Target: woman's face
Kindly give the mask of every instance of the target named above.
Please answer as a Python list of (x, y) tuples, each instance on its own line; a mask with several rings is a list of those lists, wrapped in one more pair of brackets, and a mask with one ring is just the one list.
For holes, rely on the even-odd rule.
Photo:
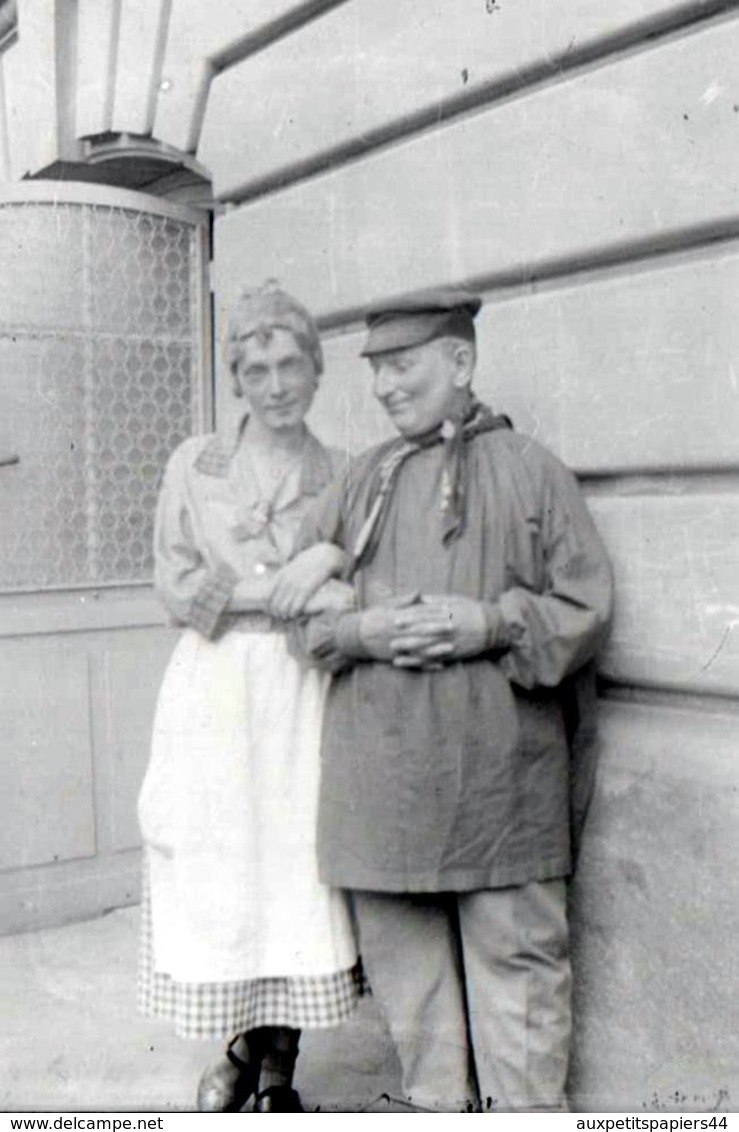
[(242, 355), (236, 371), (236, 380), (253, 416), (262, 424), (273, 431), (290, 430), (301, 424), (310, 407), (318, 384), (312, 360), (302, 349), (291, 332), (281, 328), (274, 328), (268, 336), (251, 336), (243, 344)]

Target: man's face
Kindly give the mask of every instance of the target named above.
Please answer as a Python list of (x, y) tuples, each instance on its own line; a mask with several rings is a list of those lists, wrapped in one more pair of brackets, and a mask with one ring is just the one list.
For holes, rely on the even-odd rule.
[(275, 431), (289, 430), (302, 422), (310, 407), (317, 387), (317, 381), (312, 360), (302, 349), (291, 332), (280, 328), (274, 328), (268, 336), (255, 335), (246, 340), (236, 374), (237, 381), (254, 417), (267, 427)]
[(468, 389), (470, 376), (469, 369), (470, 351), (464, 346), (457, 346), (445, 340), (435, 340), (424, 345), (376, 354), (369, 358), (374, 375), (373, 392), (387, 412), (396, 428), (405, 436), (419, 435), (433, 428), (455, 412)]

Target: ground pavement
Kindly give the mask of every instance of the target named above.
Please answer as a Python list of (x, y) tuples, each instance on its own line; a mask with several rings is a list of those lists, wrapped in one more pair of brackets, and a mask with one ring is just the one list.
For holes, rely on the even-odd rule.
[[(118, 909), (94, 920), (0, 939), (0, 1111), (94, 1111), (159, 1112), (192, 1110), (199, 1072), (219, 1053), (219, 1043), (184, 1042), (172, 1036), (166, 1023), (141, 1018), (135, 1011), (135, 981), (138, 908)], [(304, 1033), (296, 1082), (308, 1111), (410, 1111), (400, 1104), (381, 1095), (399, 1096), (399, 1078), (396, 1060), (371, 999), (365, 999), (349, 1023), (333, 1030)]]

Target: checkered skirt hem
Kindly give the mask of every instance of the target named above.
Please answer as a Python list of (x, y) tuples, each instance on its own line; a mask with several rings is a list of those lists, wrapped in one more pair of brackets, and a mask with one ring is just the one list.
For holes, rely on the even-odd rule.
[(339, 1024), (351, 1014), (359, 998), (367, 990), (360, 962), (350, 969), (312, 976), (258, 978), (240, 981), (211, 983), (180, 982), (154, 969), (150, 896), (145, 883), (142, 902), (138, 989), (137, 998), (139, 1011), (146, 1015), (167, 1018), (173, 1022), (175, 1033), (184, 1039), (219, 1040), (260, 1026), (279, 1025), (298, 1029), (325, 1028)]

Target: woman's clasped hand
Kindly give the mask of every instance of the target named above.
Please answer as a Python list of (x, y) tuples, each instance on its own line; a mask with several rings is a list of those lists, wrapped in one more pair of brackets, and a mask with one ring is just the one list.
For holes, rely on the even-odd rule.
[(289, 620), (307, 612), (311, 614), (332, 610), (338, 612), (352, 610), (356, 604), (353, 586), (340, 581), (338, 577), (343, 569), (345, 556), (341, 549), (329, 543), (319, 543), (298, 555), (290, 562), (281, 568), (275, 578), (267, 609), (272, 616), (282, 620)]

